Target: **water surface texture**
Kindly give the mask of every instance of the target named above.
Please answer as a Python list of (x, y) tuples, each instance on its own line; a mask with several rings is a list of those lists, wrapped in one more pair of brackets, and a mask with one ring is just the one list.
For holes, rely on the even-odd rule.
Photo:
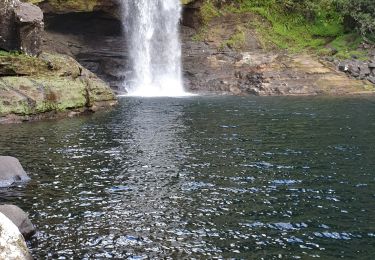
[(118, 107), (108, 112), (101, 112), (91, 116), (63, 120), (0, 126), (0, 154), (18, 157), (33, 180), (27, 184), (0, 190), (1, 202), (13, 203), (28, 211), (39, 233), (29, 245), (36, 259), (99, 259), (103, 258), (132, 259), (208, 259), (234, 258), (239, 259), (309, 259), (316, 256), (325, 259), (370, 259), (375, 253), (375, 98), (324, 98), (192, 97), (185, 98), (121, 99)]

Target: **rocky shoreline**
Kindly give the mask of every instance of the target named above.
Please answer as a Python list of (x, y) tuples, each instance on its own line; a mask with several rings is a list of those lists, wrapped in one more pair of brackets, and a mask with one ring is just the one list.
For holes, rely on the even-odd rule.
[(355, 60), (357, 59), (339, 61), (335, 61), (335, 63), (340, 71), (344, 72), (348, 75), (354, 78), (362, 80), (367, 80), (373, 84), (375, 84), (375, 51), (374, 54), (373, 59), (366, 62), (367, 61)]
[[(32, 259), (26, 244), (25, 241), (31, 238), (36, 233), (36, 229), (28, 217), (28, 214), (18, 207), (14, 205), (9, 205), (5, 204), (0, 206), (0, 259)], [(27, 174), (24, 170), (18, 159), (8, 156), (0, 156), (0, 188), (11, 188), (14, 184), (24, 183), (30, 180)]]

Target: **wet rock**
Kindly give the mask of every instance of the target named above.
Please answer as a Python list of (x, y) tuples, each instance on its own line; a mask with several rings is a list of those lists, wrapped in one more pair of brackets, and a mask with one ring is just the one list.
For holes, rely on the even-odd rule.
[(194, 0), (190, 1), (188, 0), (186, 1), (182, 0), (183, 4), (184, 4), (183, 8), (182, 17), (182, 21), (183, 25), (188, 26), (192, 28), (198, 28), (202, 24), (202, 20), (200, 12), (200, 8), (203, 2), (204, 1), (198, 1)]
[(52, 52), (56, 52), (75, 57), (76, 60), (86, 68), (95, 74), (110, 85), (115, 90), (120, 89), (125, 78), (128, 74), (130, 70), (130, 66), (128, 63), (128, 53), (126, 47), (126, 40), (121, 33), (122, 23), (115, 19), (110, 19), (97, 12), (95, 13), (78, 13), (59, 15), (52, 15), (46, 16), (46, 32), (43, 46), (45, 51)]
[(18, 207), (14, 205), (0, 205), (0, 212), (10, 219), (18, 228), (20, 232), (24, 237), (25, 239), (29, 239), (30, 238), (34, 235), (36, 231), (34, 225), (33, 225), (28, 217), (28, 214)]
[(251, 94), (259, 95), (264, 89), (262, 85), (264, 80), (263, 76), (261, 73), (253, 72), (248, 72), (245, 77), (243, 77), (241, 81), (239, 83), (242, 90)]
[(24, 170), (18, 159), (8, 156), (0, 156), (0, 187), (8, 187), (12, 185), (13, 183), (18, 182), (26, 181), (30, 180), (30, 179), (27, 174)]
[(27, 260), (31, 260), (32, 258), (22, 235), (19, 231), (16, 225), (2, 213), (0, 213), (0, 259), (14, 259)]

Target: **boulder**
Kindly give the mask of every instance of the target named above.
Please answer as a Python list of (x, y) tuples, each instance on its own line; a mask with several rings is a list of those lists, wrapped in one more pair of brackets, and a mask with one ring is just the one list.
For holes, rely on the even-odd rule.
[(0, 49), (11, 51), (23, 51), (30, 55), (36, 55), (40, 53), (42, 33), (44, 29), (43, 14), (39, 7), (29, 3), (23, 3), (17, 0), (6, 0), (0, 2)]
[(364, 79), (371, 74), (371, 71), (367, 64), (363, 63), (365, 64), (363, 64), (359, 67), (360, 69), (360, 75), (361, 79)]
[(343, 62), (340, 62), (338, 66), (338, 69), (343, 72), (347, 72), (349, 68), (348, 67), (347, 63)]
[(8, 156), (0, 156), (0, 187), (7, 187), (11, 185), (15, 182), (26, 181), (30, 179), (27, 174), (24, 170), (18, 159)]
[(355, 77), (358, 77), (360, 73), (360, 69), (359, 64), (355, 61), (353, 61), (348, 64), (348, 70), (351, 75)]
[(43, 32), (44, 28), (43, 17), (43, 13), (40, 8), (32, 4), (28, 3), (20, 3), (14, 9), (17, 27), (20, 50), (30, 55), (38, 55), (41, 51), (41, 42), (42, 44), (41, 36)]
[(0, 259), (5, 259), (14, 260), (18, 259), (23, 260), (31, 260), (32, 258), (23, 237), (19, 231), (16, 225), (4, 215), (5, 214), (0, 213)]
[(13, 222), (18, 228), (20, 232), (24, 237), (25, 239), (29, 239), (30, 238), (35, 234), (36, 230), (34, 226), (28, 217), (28, 214), (18, 207), (14, 205), (0, 205), (0, 212), (3, 214)]
[(16, 32), (16, 28), (14, 24), (15, 16), (13, 11), (17, 1), (13, 0), (2, 0), (0, 3), (0, 18), (1, 16), (0, 23), (0, 49), (9, 50), (14, 49), (16, 45), (17, 47)]

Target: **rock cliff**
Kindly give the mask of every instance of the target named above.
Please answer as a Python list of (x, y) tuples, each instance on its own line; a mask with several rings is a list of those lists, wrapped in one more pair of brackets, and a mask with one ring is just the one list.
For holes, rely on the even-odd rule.
[(255, 26), (250, 22), (260, 18), (254, 14), (247, 13), (243, 14), (229, 14), (215, 17), (206, 24), (203, 31), (185, 28), (183, 36), (183, 46), (184, 72), (186, 83), (193, 92), (210, 92), (229, 93), (239, 95), (260, 95), (264, 96), (271, 95), (341, 95), (365, 93), (374, 93), (375, 89), (373, 84), (366, 80), (349, 78), (345, 73), (340, 72), (335, 65), (317, 56), (306, 53), (289, 53), (284, 50), (266, 48), (259, 39)]
[[(201, 15), (202, 0), (183, 1), (183, 20), (181, 28), (181, 37), (183, 41), (183, 63), (186, 89), (195, 92), (206, 92), (229, 93), (239, 95), (320, 95), (326, 94), (337, 95), (359, 93), (374, 93), (374, 85), (368, 81), (360, 79), (351, 79), (331, 63), (310, 54), (293, 54), (276, 49), (267, 50), (259, 39), (253, 21), (259, 21), (255, 14), (248, 13), (240, 14), (231, 13), (215, 17), (205, 22)], [(46, 33), (43, 34), (43, 50), (52, 53), (56, 52), (71, 56), (78, 60), (84, 67), (97, 75), (114, 89), (120, 92), (123, 80), (130, 74), (128, 62), (128, 52), (120, 14), (119, 1), (83, 0), (76, 1), (66, 0), (27, 0), (40, 5), (45, 15)]]

